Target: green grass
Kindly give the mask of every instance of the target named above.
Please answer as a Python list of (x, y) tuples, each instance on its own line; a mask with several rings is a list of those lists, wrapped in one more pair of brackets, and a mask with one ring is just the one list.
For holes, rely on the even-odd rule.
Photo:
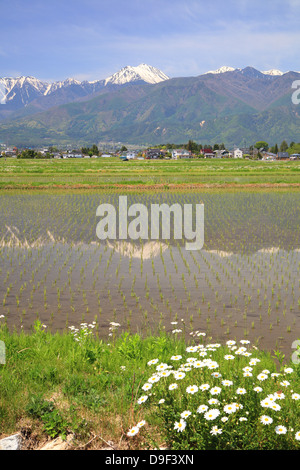
[[(176, 334), (167, 335), (163, 330), (143, 337), (139, 334), (118, 333), (118, 326), (111, 325), (111, 336), (105, 340), (99, 340), (93, 333), (93, 325), (83, 325), (77, 330), (72, 327), (61, 334), (50, 334), (40, 322), (36, 322), (31, 333), (9, 331), (3, 323), (0, 332), (0, 338), (6, 345), (6, 363), (0, 366), (0, 429), (3, 436), (19, 431), (35, 437), (35, 446), (48, 437), (74, 435), (73, 447), (81, 448), (90, 441), (93, 448), (99, 448), (109, 440), (122, 449), (146, 449), (164, 445), (172, 449), (300, 449), (300, 442), (294, 437), (299, 430), (300, 402), (294, 394), (300, 392), (300, 367), (285, 360), (280, 353), (273, 356), (250, 345), (244, 345), (251, 355), (247, 356), (228, 344), (223, 345), (212, 343), (213, 339), (193, 334), (189, 344), (178, 338)], [(200, 405), (208, 405), (209, 398), (217, 398), (221, 403), (209, 406), (222, 412), (215, 421), (208, 420), (197, 410)], [(271, 394), (282, 391), (286, 398), (275, 400), (281, 407), (280, 411), (262, 407), (259, 402)], [(222, 389), (220, 395), (213, 395), (208, 391), (199, 391), (195, 394), (187, 393), (189, 385), (200, 385), (208, 382), (211, 388), (218, 386)], [(157, 369), (167, 371), (184, 370), (185, 377), (181, 380), (172, 373), (156, 381)], [(183, 411), (190, 411), (192, 415), (185, 419), (186, 427), (182, 432), (175, 429)], [(252, 366), (253, 377), (243, 377), (243, 369), (254, 357), (261, 361)], [(243, 404), (235, 413), (229, 414), (223, 411), (224, 406), (233, 402)], [(193, 361), (191, 357), (196, 361), (209, 359), (205, 366), (187, 368)], [(269, 426), (260, 422), (261, 415), (269, 415), (274, 420)], [(275, 428), (278, 424), (287, 427), (287, 434), (276, 434)], [(211, 431), (213, 424), (222, 430), (222, 434), (212, 436)], [(261, 381), (257, 378), (259, 373), (267, 369), (267, 380)], [(223, 379), (232, 380), (232, 387), (220, 384)], [(242, 387), (246, 392), (245, 396), (237, 394), (237, 389)], [(168, 390), (171, 383), (177, 383), (178, 389)], [(264, 390), (259, 393), (253, 389), (258, 385)], [(289, 380), (290, 386), (282, 385), (284, 380)], [(226, 359), (228, 354), (234, 356), (233, 360)], [(271, 376), (276, 372), (281, 372), (280, 376)], [(217, 372), (223, 377), (211, 376)], [(225, 422), (220, 418), (225, 416), (229, 419)], [(294, 370), (289, 374), (288, 366)]]
[(281, 161), (268, 162), (244, 160), (239, 161), (227, 159), (215, 160), (194, 159), (190, 160), (139, 160), (124, 162), (115, 157), (107, 159), (78, 159), (56, 160), (38, 160), (0, 159), (0, 188), (16, 188), (31, 187), (35, 188), (59, 186), (64, 188), (79, 186), (97, 188), (105, 187), (116, 184), (129, 185), (142, 185), (147, 188), (157, 184), (169, 187), (173, 184), (214, 185), (236, 186), (254, 184), (281, 184), (290, 185), (299, 183), (300, 161), (295, 161), (279, 162)]

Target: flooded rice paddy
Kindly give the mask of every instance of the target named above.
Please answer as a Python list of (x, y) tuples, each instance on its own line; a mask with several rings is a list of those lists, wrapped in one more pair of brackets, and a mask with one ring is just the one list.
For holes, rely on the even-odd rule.
[(187, 251), (181, 240), (99, 240), (96, 235), (96, 227), (99, 220), (96, 216), (96, 207), (105, 202), (117, 206), (119, 194), (112, 192), (69, 193), (16, 193), (2, 192), (0, 202), (1, 223), (0, 238), (0, 312), (10, 328), (29, 330), (37, 318), (53, 331), (61, 331), (69, 326), (96, 321), (96, 329), (98, 336), (107, 338), (111, 321), (119, 322), (121, 331), (152, 333), (163, 327), (172, 334), (189, 336), (191, 332), (203, 332), (217, 340), (245, 338), (257, 342), (257, 346), (270, 350), (278, 349), (288, 356), (293, 353), (292, 343), (300, 337), (300, 193), (287, 191), (218, 191), (193, 194), (166, 192), (158, 193), (127, 194), (129, 202), (178, 204), (203, 202), (205, 208), (204, 245), (201, 250)]

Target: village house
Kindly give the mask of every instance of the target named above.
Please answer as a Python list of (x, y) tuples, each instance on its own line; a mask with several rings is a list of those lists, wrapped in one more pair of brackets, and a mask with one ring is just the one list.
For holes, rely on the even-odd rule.
[(243, 158), (243, 151), (241, 149), (237, 148), (238, 149), (235, 149), (233, 153), (235, 159), (236, 158)]
[(222, 158), (227, 157), (229, 156), (229, 152), (226, 150), (215, 150), (213, 153), (215, 154), (215, 158)]
[(288, 152), (278, 152), (277, 157), (278, 160), (288, 160), (290, 156)]
[(211, 152), (206, 152), (208, 153), (204, 153), (204, 157), (207, 158), (216, 158), (216, 157), (215, 153)]
[(185, 149), (175, 149), (173, 150), (172, 151), (172, 159), (185, 158), (192, 158), (192, 152)]
[(148, 159), (154, 159), (163, 158), (164, 156), (164, 152), (157, 148), (152, 148), (154, 149), (150, 149), (146, 150), (145, 154), (145, 158)]

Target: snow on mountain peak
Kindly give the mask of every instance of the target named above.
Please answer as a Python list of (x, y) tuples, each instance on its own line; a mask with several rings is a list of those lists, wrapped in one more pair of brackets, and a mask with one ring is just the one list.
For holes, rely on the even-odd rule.
[(205, 73), (207, 74), (211, 73), (214, 74), (218, 74), (227, 72), (236, 70), (235, 68), (228, 66), (223, 66), (218, 69), (214, 71), (209, 71)]
[(127, 83), (136, 81), (141, 80), (151, 84), (159, 83), (170, 78), (157, 68), (150, 66), (146, 64), (141, 64), (138, 66), (127, 66), (123, 68), (118, 72), (112, 75), (106, 79), (104, 83), (105, 85), (112, 84), (121, 85)]
[(263, 71), (260, 73), (266, 74), (264, 75), (280, 76), (284, 74), (282, 71), (276, 69), (272, 69), (267, 71)]
[[(223, 66), (218, 69), (214, 71), (205, 72), (207, 73), (205, 74), (210, 74), (208, 73), (215, 74), (219, 74), (227, 72), (236, 71), (236, 70), (239, 71), (243, 70), (239, 68), (235, 68), (227, 66)], [(284, 74), (285, 73), (281, 71), (276, 69), (270, 69), (272, 70), (262, 71), (261, 72), (262, 74), (267, 75), (276, 76), (280, 76)]]

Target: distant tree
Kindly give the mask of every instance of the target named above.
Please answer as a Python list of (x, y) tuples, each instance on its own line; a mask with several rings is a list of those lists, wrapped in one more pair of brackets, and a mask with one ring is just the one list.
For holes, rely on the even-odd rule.
[[(81, 153), (84, 155), (89, 155), (90, 157), (94, 155), (100, 156), (99, 155), (99, 151), (98, 147), (94, 144), (93, 145), (91, 148), (87, 147), (82, 147), (81, 149)], [(76, 151), (71, 152), (74, 153), (76, 153)]]
[(278, 153), (278, 145), (276, 144), (270, 148), (270, 152), (276, 154)]
[(293, 146), (290, 146), (287, 150), (288, 153), (290, 154), (297, 153), (295, 154), (300, 154), (300, 143), (293, 143)]
[(219, 150), (220, 148), (218, 144), (214, 144), (213, 149), (214, 150)]
[(25, 159), (31, 159), (36, 158), (37, 154), (38, 153), (31, 149), (26, 149), (24, 150), (23, 150), (19, 157)]
[(280, 151), (282, 152), (286, 152), (288, 148), (288, 145), (286, 141), (285, 140), (283, 141), (282, 142), (280, 146)]
[(198, 146), (194, 141), (190, 140), (189, 140), (187, 145), (186, 146), (187, 150), (191, 151), (192, 152), (197, 152), (198, 148)]
[(91, 149), (92, 155), (97, 155), (98, 157), (99, 153), (99, 150), (97, 146), (97, 145), (94, 144)]
[(127, 150), (128, 150), (126, 146), (123, 145), (121, 148), (121, 152), (127, 152)]
[(255, 148), (259, 150), (261, 149), (265, 151), (267, 151), (269, 147), (269, 144), (267, 142), (263, 141), (258, 141), (254, 146)]

